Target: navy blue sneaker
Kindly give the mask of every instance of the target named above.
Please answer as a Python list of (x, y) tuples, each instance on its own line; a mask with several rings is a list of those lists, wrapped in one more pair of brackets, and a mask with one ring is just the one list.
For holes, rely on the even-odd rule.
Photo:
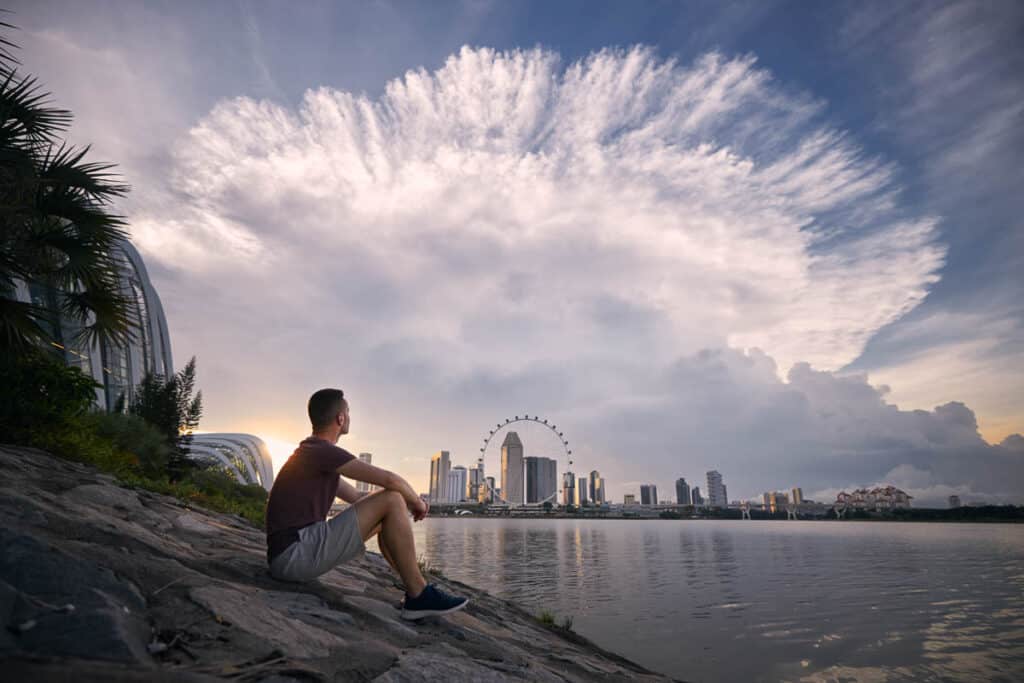
[(416, 620), (431, 616), (443, 615), (460, 610), (468, 604), (468, 598), (452, 596), (440, 590), (432, 584), (428, 584), (420, 595), (414, 598), (406, 595), (401, 615), (402, 619)]

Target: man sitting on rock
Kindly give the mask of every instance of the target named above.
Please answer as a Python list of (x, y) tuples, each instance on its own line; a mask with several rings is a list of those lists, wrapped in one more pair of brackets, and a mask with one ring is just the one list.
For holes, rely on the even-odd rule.
[[(277, 475), (268, 500), (266, 518), (269, 569), (273, 577), (289, 581), (308, 581), (362, 554), (366, 540), (377, 534), (382, 555), (400, 576), (407, 588), (401, 617), (412, 620), (458, 611), (468, 603), (468, 598), (451, 596), (425, 581), (418, 566), (410, 517), (419, 522), (427, 515), (428, 506), (402, 477), (357, 459), (349, 452), (335, 445), (340, 436), (349, 432), (350, 412), (342, 391), (337, 389), (322, 389), (313, 394), (308, 403), (308, 412), (312, 425), (312, 435), (301, 442)], [(381, 487), (374, 493), (360, 493), (339, 475)], [(336, 496), (352, 504), (332, 519), (325, 519)]]

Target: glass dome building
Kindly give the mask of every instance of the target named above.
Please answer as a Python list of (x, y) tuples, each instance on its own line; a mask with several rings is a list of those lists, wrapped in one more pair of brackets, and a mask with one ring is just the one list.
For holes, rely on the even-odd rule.
[[(169, 376), (174, 372), (167, 321), (159, 297), (150, 280), (141, 256), (129, 242), (121, 241), (116, 256), (120, 265), (121, 290), (131, 301), (131, 313), (137, 326), (133, 340), (124, 347), (109, 342), (77, 343), (74, 338), (81, 328), (81, 323), (62, 316), (54, 323), (43, 323), (43, 327), (49, 332), (51, 346), (62, 356), (67, 364), (78, 368), (95, 379), (101, 386), (97, 391), (97, 404), (101, 409), (112, 410), (122, 396), (129, 403), (135, 388), (147, 373)], [(18, 283), (17, 298), (51, 310), (59, 310), (54, 292), (41, 285)]]
[(269, 491), (273, 482), (274, 475), (271, 455), (265, 443), (257, 437), (249, 434), (233, 433), (194, 433), (189, 449), (192, 458), (220, 469), (235, 477), (242, 484), (259, 484)]

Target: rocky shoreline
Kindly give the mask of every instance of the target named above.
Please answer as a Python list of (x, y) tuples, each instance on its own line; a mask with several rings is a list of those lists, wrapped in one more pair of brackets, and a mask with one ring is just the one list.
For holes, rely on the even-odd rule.
[(444, 588), (472, 596), (469, 608), (446, 618), (414, 623), (400, 621), (397, 606), (402, 594), (383, 558), (372, 553), (309, 584), (296, 585), (276, 581), (266, 573), (264, 535), (238, 517), (194, 508), (168, 496), (120, 487), (112, 477), (33, 449), (0, 445), (0, 613), (5, 627), (0, 634), (0, 657), (4, 680), (131, 681), (195, 681), (220, 680), (273, 683), (292, 681), (518, 681), (667, 680), (568, 631), (540, 623), (534, 616), (482, 590), (440, 578)]

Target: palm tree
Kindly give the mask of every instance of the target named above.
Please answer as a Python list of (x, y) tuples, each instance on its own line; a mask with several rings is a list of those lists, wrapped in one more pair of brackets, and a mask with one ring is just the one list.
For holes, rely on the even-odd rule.
[[(129, 301), (122, 291), (116, 260), (117, 244), (127, 238), (124, 220), (110, 211), (112, 201), (128, 191), (111, 171), (114, 165), (84, 161), (89, 148), (73, 149), (59, 139), (72, 120), (71, 112), (52, 106), (49, 93), (42, 90), (34, 77), (19, 75), (14, 44), (0, 35), (0, 353), (23, 353), (55, 341), (52, 332), (60, 318), (78, 323), (79, 330), (70, 342), (87, 345), (100, 340), (122, 346), (132, 339), (135, 323), (129, 313)], [(17, 298), (19, 284), (39, 294), (30, 303)], [(14, 26), (0, 21), (0, 30), (13, 30)]]

